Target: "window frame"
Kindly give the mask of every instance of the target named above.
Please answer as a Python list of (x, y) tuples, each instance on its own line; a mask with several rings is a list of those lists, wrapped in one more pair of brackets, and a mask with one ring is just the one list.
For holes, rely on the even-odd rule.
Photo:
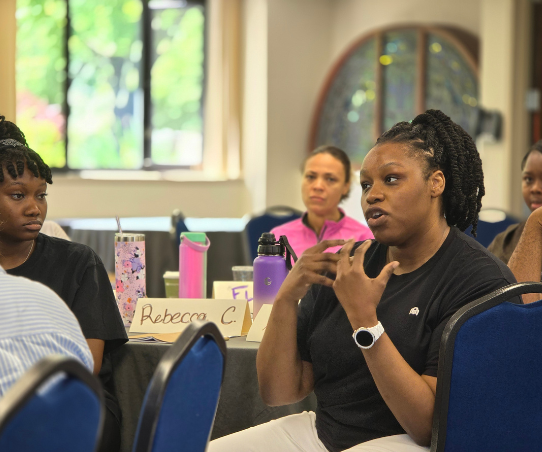
[[(203, 8), (204, 23), (203, 32), (203, 64), (202, 93), (200, 101), (200, 113), (202, 120), (202, 150), (205, 151), (205, 134), (204, 109), (206, 97), (208, 58), (208, 7), (207, 0), (141, 0), (142, 8), (140, 27), (143, 46), (140, 74), (140, 87), (143, 93), (143, 107), (142, 142), (143, 164), (141, 168), (97, 168), (91, 169), (69, 168), (68, 163), (68, 127), (70, 112), (70, 106), (68, 102), (68, 93), (72, 80), (69, 73), (70, 56), (69, 47), (69, 40), (72, 35), (70, 7), (70, 0), (64, 0), (66, 5), (66, 24), (64, 29), (63, 52), (66, 63), (65, 67), (64, 96), (62, 108), (65, 120), (64, 131), (64, 139), (65, 165), (61, 167), (51, 167), (52, 174), (90, 172), (94, 171), (103, 172), (128, 172), (151, 171), (186, 170), (203, 170), (203, 158), (200, 164), (195, 166), (177, 165), (157, 165), (152, 163), (152, 101), (151, 97), (152, 41), (151, 13), (153, 9), (166, 9), (167, 5), (180, 5), (177, 7), (198, 6)], [(152, 7), (153, 2), (157, 7)]]
[[(331, 67), (319, 94), (312, 118), (307, 152), (310, 153), (317, 145), (316, 141), (318, 133), (319, 120), (324, 106), (327, 95), (337, 75), (342, 67), (357, 49), (371, 39), (376, 39), (376, 71), (375, 78), (376, 82), (374, 107), (373, 142), (383, 133), (383, 98), (382, 94), (383, 82), (383, 66), (378, 60), (382, 53), (384, 35), (389, 32), (406, 31), (416, 31), (418, 35), (416, 61), (415, 110), (416, 115), (425, 112), (425, 93), (427, 58), (426, 46), (428, 34), (433, 34), (451, 43), (465, 60), (479, 81), (479, 41), (476, 36), (465, 30), (454, 27), (412, 24), (403, 24), (389, 27), (380, 28), (363, 35), (348, 46)], [(360, 163), (353, 163), (354, 169), (359, 169)]]

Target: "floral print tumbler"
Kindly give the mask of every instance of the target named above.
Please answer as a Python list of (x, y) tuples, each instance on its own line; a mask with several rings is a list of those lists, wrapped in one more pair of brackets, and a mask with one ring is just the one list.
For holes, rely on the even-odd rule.
[(145, 235), (138, 233), (115, 233), (115, 262), (116, 296), (117, 302), (120, 313), (125, 326), (127, 327), (131, 326), (132, 321), (137, 301), (140, 298), (146, 297), (146, 280), (145, 275), (146, 271), (145, 258)]

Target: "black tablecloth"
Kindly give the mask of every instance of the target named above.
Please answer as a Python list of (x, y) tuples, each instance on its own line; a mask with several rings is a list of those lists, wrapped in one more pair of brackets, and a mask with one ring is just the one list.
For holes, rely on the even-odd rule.
[[(178, 271), (178, 250), (175, 239), (166, 231), (133, 231), (127, 230), (124, 232), (139, 232), (145, 234), (146, 256), (146, 278), (147, 296), (151, 298), (165, 298), (165, 290), (163, 275), (166, 271)], [(207, 297), (212, 297), (212, 281), (232, 281), (232, 266), (239, 265), (252, 265), (246, 262), (243, 247), (243, 239), (242, 232), (210, 231), (206, 233), (211, 243), (207, 256)], [(110, 231), (75, 229), (64, 227), (72, 240), (89, 246), (97, 253), (102, 260), (107, 271), (113, 273), (115, 269), (114, 246), (114, 231)]]
[[(212, 439), (232, 433), (290, 414), (316, 409), (316, 400), (313, 394), (297, 404), (280, 407), (269, 407), (264, 404), (259, 395), (256, 371), (256, 355), (259, 343), (247, 342), (244, 337), (230, 339), (227, 343), (227, 366), (212, 435)], [(122, 411), (121, 444), (121, 452), (131, 452), (139, 415), (146, 388), (161, 357), (168, 349), (169, 345), (130, 342), (112, 352), (113, 376), (113, 386)]]

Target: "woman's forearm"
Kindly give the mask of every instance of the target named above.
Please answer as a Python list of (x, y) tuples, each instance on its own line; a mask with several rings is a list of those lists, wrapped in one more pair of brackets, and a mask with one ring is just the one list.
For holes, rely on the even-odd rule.
[(312, 390), (313, 383), (312, 366), (308, 363), (301, 361), (297, 347), (297, 302), (280, 298), (276, 298), (265, 333), (257, 354), (257, 368), (260, 393), (265, 403), (269, 405), (283, 405), (296, 402), (307, 396)]
[[(531, 215), (527, 221), (524, 229), (517, 245), (507, 265), (512, 271), (518, 282), (536, 281), (540, 281), (542, 266), (542, 225), (538, 217), (542, 217), (536, 210)], [(523, 296), (524, 303), (528, 303), (536, 301), (542, 296), (539, 294), (528, 294)]]
[(379, 391), (387, 405), (403, 428), (418, 445), (428, 446), (431, 440), (432, 424), (436, 387), (436, 378), (417, 374), (402, 357), (385, 332), (377, 341), (373, 347), (362, 352)]

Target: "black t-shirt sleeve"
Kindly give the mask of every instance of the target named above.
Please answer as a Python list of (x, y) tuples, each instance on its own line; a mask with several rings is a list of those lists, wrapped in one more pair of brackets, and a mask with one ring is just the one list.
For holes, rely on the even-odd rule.
[[(442, 335), (446, 325), (450, 319), (459, 309), (467, 304), (480, 298), (500, 288), (507, 286), (513, 282), (504, 278), (488, 280), (481, 282), (473, 274), (473, 284), (469, 284), (469, 281), (465, 281), (465, 285), (456, 294), (451, 296), (446, 306), (442, 306), (438, 324), (432, 333), (430, 341), (425, 369), (423, 373), (425, 375), (437, 377), (438, 364), (439, 358), (439, 352)], [(517, 303), (522, 303), (518, 297), (510, 301)]]
[(79, 321), (85, 338), (90, 339), (100, 339), (105, 341), (104, 355), (127, 341), (127, 335), (121, 318), (107, 273), (99, 257), (94, 254), (83, 274), (73, 300), (72, 310)]

